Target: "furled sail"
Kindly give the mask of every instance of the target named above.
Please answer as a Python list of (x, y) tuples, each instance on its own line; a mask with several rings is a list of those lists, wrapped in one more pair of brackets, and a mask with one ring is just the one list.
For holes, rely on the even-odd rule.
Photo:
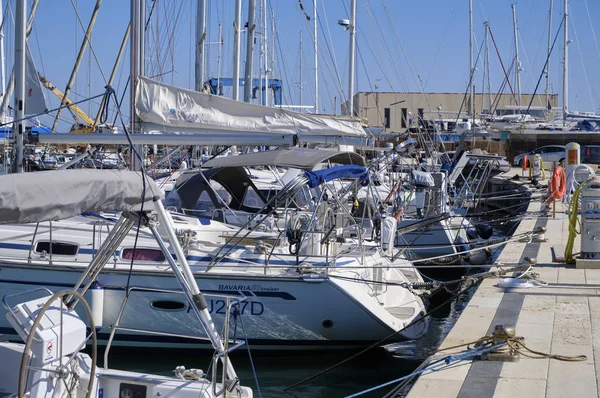
[(25, 106), (25, 113), (29, 115), (41, 114), (47, 111), (45, 97), (38, 78), (38, 74), (32, 57), (28, 47), (27, 46), (26, 55), (26, 60), (25, 93), (26, 97)]
[(366, 137), (366, 133), (359, 122), (329, 116), (315, 115), (293, 112), (285, 109), (268, 107), (231, 100), (223, 97), (175, 87), (158, 82), (141, 76), (136, 87), (136, 114), (143, 123), (146, 130), (157, 130), (166, 132), (195, 133), (199, 134), (220, 132), (227, 133), (237, 132), (252, 133), (271, 133), (279, 135), (290, 135), (297, 134), (301, 140), (303, 135), (312, 136)]

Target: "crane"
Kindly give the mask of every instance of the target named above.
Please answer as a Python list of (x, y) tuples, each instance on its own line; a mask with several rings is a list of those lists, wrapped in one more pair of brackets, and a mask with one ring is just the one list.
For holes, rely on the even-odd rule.
[[(65, 97), (64, 103), (71, 113), (75, 122), (70, 131), (72, 133), (90, 133), (96, 131), (95, 121), (69, 99)], [(62, 101), (63, 101), (64, 95), (59, 89), (44, 77), (38, 73), (39, 80), (44, 86)], [(79, 119), (83, 120), (83, 124)]]

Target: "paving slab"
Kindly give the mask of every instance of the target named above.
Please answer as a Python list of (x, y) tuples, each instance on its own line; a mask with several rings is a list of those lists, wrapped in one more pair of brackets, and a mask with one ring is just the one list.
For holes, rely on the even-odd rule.
[[(407, 398), (430, 398), (449, 397), (453, 398), (580, 397), (600, 397), (600, 333), (592, 330), (600, 331), (600, 269), (579, 269), (556, 260), (563, 256), (568, 232), (568, 221), (565, 215), (565, 205), (557, 202), (556, 217), (526, 217), (520, 224), (515, 234), (531, 231), (537, 226), (545, 225), (547, 242), (514, 242), (505, 247), (497, 261), (498, 267), (507, 267), (519, 264), (525, 256), (537, 257), (537, 264), (532, 268), (547, 285), (542, 287), (523, 289), (503, 289), (495, 286), (499, 279), (487, 279), (482, 282), (440, 347), (446, 347), (475, 340), (491, 332), (496, 324), (515, 325), (517, 335), (524, 337), (526, 345), (534, 351), (568, 356), (585, 355), (586, 361), (563, 361), (549, 358), (537, 359), (522, 357), (519, 362), (466, 361), (456, 368), (436, 372), (418, 379), (409, 393)], [(540, 211), (540, 202), (530, 202), (529, 211)], [(577, 237), (574, 247), (578, 251), (580, 241)]]

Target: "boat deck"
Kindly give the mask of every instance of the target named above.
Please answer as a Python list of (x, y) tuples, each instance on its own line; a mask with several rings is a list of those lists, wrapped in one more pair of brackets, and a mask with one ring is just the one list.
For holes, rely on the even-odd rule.
[[(515, 326), (517, 336), (523, 336), (528, 347), (542, 352), (572, 356), (586, 354), (587, 360), (579, 362), (570, 362), (553, 359), (534, 359), (521, 356), (520, 362), (463, 361), (446, 369), (421, 376), (408, 394), (409, 398), (475, 397), (479, 398), (550, 397), (600, 397), (600, 333), (591, 331), (600, 329), (600, 269), (581, 269), (555, 261), (563, 254), (568, 235), (568, 222), (565, 204), (556, 203), (556, 217), (535, 217), (523, 219), (515, 234), (533, 230), (541, 226), (547, 229), (545, 242), (514, 242), (504, 249), (498, 260), (499, 265), (513, 266), (521, 262), (524, 257), (537, 257), (537, 264), (533, 269), (548, 285), (543, 287), (512, 289), (496, 288), (499, 278), (489, 278), (483, 281), (441, 346), (443, 348), (473, 341), (491, 333), (497, 324)], [(529, 211), (534, 212), (540, 210), (540, 201), (530, 202)], [(579, 252), (579, 239), (575, 239), (574, 252)]]

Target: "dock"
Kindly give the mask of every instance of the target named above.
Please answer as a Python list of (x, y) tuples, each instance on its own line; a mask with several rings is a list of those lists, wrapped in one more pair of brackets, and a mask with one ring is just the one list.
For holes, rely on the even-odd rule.
[[(549, 217), (538, 216), (526, 218), (521, 222), (515, 234), (531, 231), (538, 227), (546, 227), (545, 241), (512, 242), (504, 248), (497, 261), (498, 266), (507, 268), (521, 263), (525, 257), (536, 258), (538, 263), (532, 268), (548, 286), (517, 289), (506, 289), (495, 286), (500, 278), (484, 279), (450, 332), (442, 343), (440, 349), (474, 341), (493, 332), (495, 325), (510, 325), (515, 327), (516, 335), (524, 337), (526, 346), (541, 352), (568, 356), (585, 355), (586, 361), (573, 362), (554, 359), (535, 359), (522, 356), (518, 362), (504, 362), (464, 360), (442, 370), (420, 376), (408, 393), (407, 398), (475, 398), (600, 397), (600, 331), (600, 319), (600, 269), (578, 269), (573, 265), (557, 262), (562, 260), (564, 248), (568, 235), (568, 220), (565, 212), (567, 206), (557, 201), (555, 218), (551, 211)], [(536, 201), (530, 203), (528, 210), (534, 212), (541, 210), (542, 203)], [(451, 355), (467, 348), (439, 353), (446, 355)], [(580, 243), (577, 237), (574, 247), (575, 252), (579, 251)]]

